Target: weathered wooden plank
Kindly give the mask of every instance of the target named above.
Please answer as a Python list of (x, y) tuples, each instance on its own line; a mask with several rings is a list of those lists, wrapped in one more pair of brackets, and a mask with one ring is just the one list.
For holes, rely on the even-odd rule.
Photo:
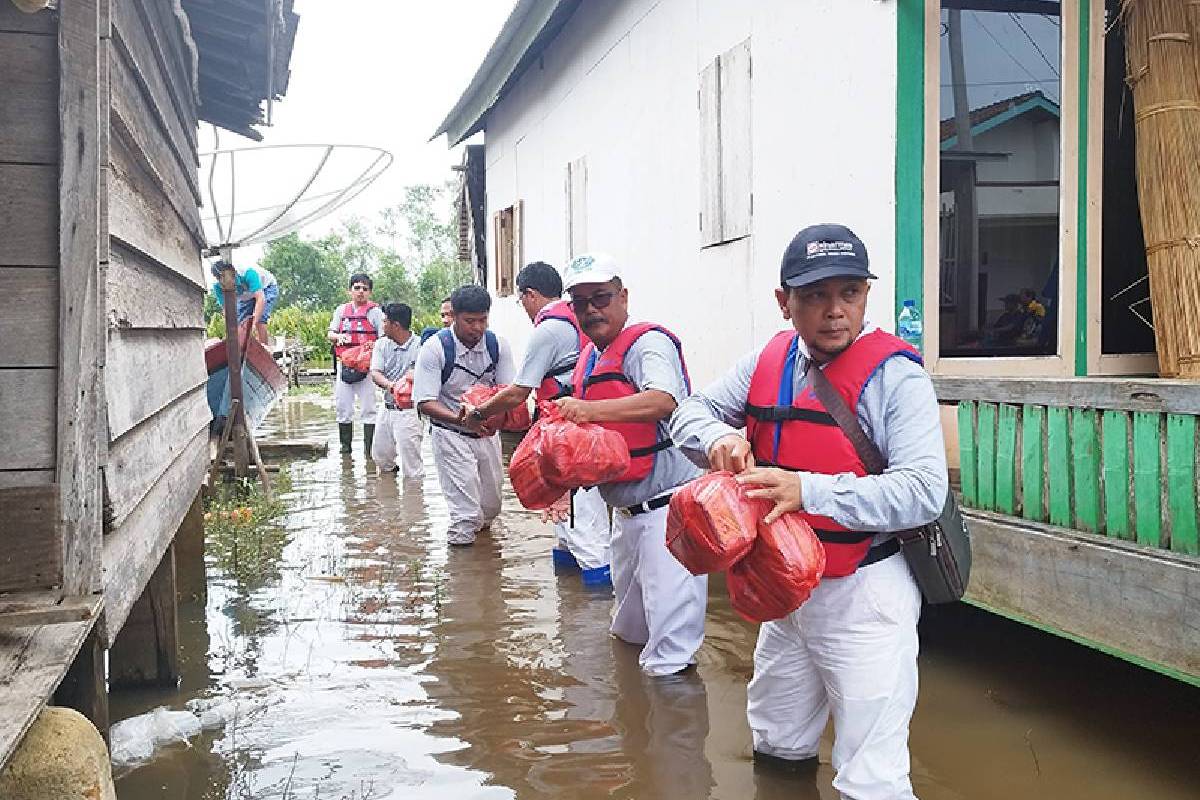
[(1047, 462), (1049, 519), (1053, 524), (1070, 527), (1071, 523), (1071, 486), (1069, 432), (1067, 409), (1052, 407), (1047, 410), (1048, 452)]
[(1053, 379), (987, 378), (946, 376), (932, 376), (939, 401), (947, 403), (967, 399), (983, 402), (1025, 404), (1135, 411), (1153, 411), (1200, 415), (1200, 395), (1194, 382), (1180, 380), (1109, 378), (1057, 378)]
[(176, 587), (179, 601), (185, 603), (204, 602), (207, 592), (205, 554), (206, 550), (203, 501), (202, 492), (197, 492), (175, 536), (173, 545), (176, 552)]
[(178, 398), (206, 382), (207, 374), (203, 358), (203, 333), (195, 330), (126, 330), (110, 332), (106, 371), (106, 391), (109, 434), (113, 441)]
[(164, 74), (155, 56), (152, 43), (139, 17), (135, 2), (126, 1), (114, 4), (112, 9), (114, 54), (126, 59), (133, 65), (154, 105), (160, 110), (168, 131), (171, 144), (183, 164), (196, 164), (195, 154), (197, 142), (196, 119), (185, 120), (181, 118), (171, 94), (170, 77)]
[(61, 257), (59, 288), (59, 335), (56, 479), (61, 491), (59, 524), (63, 549), (63, 587), (65, 594), (84, 595), (99, 587), (101, 524), (101, 368), (104, 358), (99, 252), (100, 138), (101, 117), (107, 119), (107, 99), (99, 95), (99, 0), (77, 0), (59, 9), (59, 112), (61, 132), (60, 219), (56, 221), (58, 247)]
[(80, 622), (36, 628), (25, 628), (0, 636), (0, 768), (7, 764), (13, 752), (66, 674), (95, 623), (94, 618)]
[(963, 401), (958, 404), (958, 420), (960, 451), (960, 477), (963, 499), (965, 504), (973, 506), (978, 502), (977, 457), (975, 442), (975, 404), (970, 401)]
[(58, 525), (59, 505), (59, 486), (53, 485), (0, 489), (0, 593), (45, 588), (60, 585), (62, 578), (62, 552)]
[(0, 3), (0, 31), (47, 35), (55, 33), (56, 27), (54, 12), (50, 10), (45, 10), (32, 14), (21, 12), (11, 3)]
[(973, 564), (968, 599), (1005, 613), (1085, 640), (1097, 646), (1192, 676), (1200, 677), (1200, 567), (1200, 562), (1165, 551), (1148, 551), (1119, 541), (977, 511), (966, 511), (972, 537)]
[(1161, 489), (1160, 476), (1161, 414), (1137, 411), (1134, 416), (1133, 453), (1134, 467), (1135, 539), (1140, 544), (1157, 547), (1161, 545)]
[(11, 470), (55, 468), (56, 436), (57, 371), (50, 369), (0, 369), (0, 431), (4, 431), (4, 446), (0, 448), (0, 469)]
[(105, 643), (110, 644), (124, 623), (130, 610), (162, 558), (176, 531), (182, 522), (204, 478), (208, 461), (208, 431), (201, 431), (191, 440), (139, 505), (118, 528), (114, 529), (104, 540), (105, 583), (104, 588), (106, 607), (103, 636)]
[(58, 237), (59, 203), (58, 196), (58, 167), (53, 165), (0, 164), (0, 232), (0, 266), (57, 266), (59, 262)]
[(58, 76), (56, 40), (52, 37), (0, 32), (0, 73), (3, 77), (3, 89), (0, 93), (0, 129), (5, 133), (0, 138), (0, 161), (32, 164), (52, 164), (58, 162)]
[(1127, 540), (1133, 538), (1129, 515), (1129, 503), (1131, 492), (1129, 465), (1129, 414), (1123, 411), (1104, 411), (1102, 423), (1104, 495), (1105, 501), (1105, 532), (1108, 536)]
[(43, 486), (54, 482), (55, 472), (53, 468), (43, 468), (41, 469), (17, 470), (0, 470), (0, 489), (35, 486)]
[(724, 240), (722, 229), (721, 193), (720, 144), (720, 70), (719, 59), (715, 59), (700, 72), (698, 95), (700, 150), (699, 176), (700, 192), (699, 224), (702, 247), (717, 244)]
[[(102, 603), (102, 595), (89, 595), (81, 597), (59, 597), (52, 602), (44, 602), (46, 592), (26, 593), (7, 595), (0, 594), (0, 630), (16, 628), (79, 622), (91, 619), (99, 613)], [(42, 602), (22, 602), (28, 595), (36, 595)]]
[(1004, 404), (999, 407), (997, 434), (996, 463), (996, 508), (1009, 515), (1016, 512), (1016, 451), (1019, 410), (1016, 406)]
[(751, 128), (751, 42), (747, 39), (720, 55), (720, 92), (719, 111), (721, 191), (722, 238), (727, 241), (750, 235), (752, 211), (752, 154), (754, 149)]
[(116, 135), (121, 136), (147, 172), (159, 178), (166, 196), (177, 214), (197, 239), (202, 242), (203, 237), (198, 208), (200, 200), (195, 166), (181, 160), (169, 144), (162, 113), (143, 92), (131, 65), (124, 58), (114, 57), (109, 62), (112, 106), (111, 126)]
[(144, 171), (121, 136), (112, 136), (110, 144), (111, 164), (108, 187), (110, 234), (127, 246), (165, 265), (187, 280), (206, 288), (202, 273), (200, 250), (189, 231), (171, 205), (154, 177)]
[(53, 697), (55, 705), (74, 709), (90, 720), (108, 743), (109, 711), (104, 648), (99, 638), (98, 626), (93, 626), (63, 678)]
[(1047, 518), (1045, 504), (1045, 431), (1046, 409), (1041, 406), (1025, 406), (1022, 415), (1022, 515), (1027, 519), (1044, 522)]
[(206, 429), (211, 417), (204, 386), (199, 386), (180, 397), (112, 442), (105, 472), (105, 511), (106, 527), (118, 526), (134, 509), (197, 432)]
[(0, 268), (0, 285), (5, 289), (0, 294), (0, 367), (53, 367), (57, 365), (58, 349), (58, 270), (54, 268)]
[(124, 329), (205, 329), (205, 321), (203, 313), (204, 291), (194, 283), (180, 279), (177, 274), (149, 258), (118, 243), (112, 247), (106, 278), (107, 290), (107, 319), (109, 327)]
[(1167, 485), (1170, 516), (1171, 550), (1192, 555), (1200, 554), (1200, 545), (1197, 534), (1196, 474), (1196, 417), (1183, 415), (1166, 415), (1167, 439)]
[(976, 433), (978, 496), (977, 507), (994, 511), (996, 506), (995, 499), (996, 482), (995, 477), (996, 405), (981, 402), (978, 406)]
[(1071, 449), (1074, 497), (1075, 526), (1090, 533), (1100, 531), (1100, 522), (1099, 453), (1095, 411), (1088, 409), (1072, 409)]
[(125, 623), (115, 638), (109, 651), (109, 684), (115, 688), (131, 688), (157, 686), (174, 689), (179, 680), (178, 625), (174, 546), (169, 546), (142, 593), (132, 607)]
[(166, 77), (175, 110), (187, 130), (192, 132), (192, 143), (196, 143), (195, 129), (198, 125), (193, 67), (193, 62), (190, 53), (186, 54), (183, 39), (183, 30), (173, 9), (162, 3), (151, 0), (136, 0), (140, 17), (146, 30), (151, 32), (150, 38), (162, 74)]

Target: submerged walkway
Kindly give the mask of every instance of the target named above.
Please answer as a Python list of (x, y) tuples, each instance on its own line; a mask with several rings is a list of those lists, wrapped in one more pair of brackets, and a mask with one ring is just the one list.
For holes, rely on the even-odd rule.
[[(753, 772), (743, 709), (755, 631), (730, 611), (721, 580), (712, 581), (707, 637), (698, 673), (666, 682), (647, 682), (637, 671), (636, 651), (607, 636), (610, 595), (584, 589), (575, 575), (553, 573), (550, 531), (508, 493), (500, 521), (473, 548), (448, 551), (444, 539), (445, 508), (430, 464), (423, 484), (378, 477), (358, 452), (349, 460), (332, 452), (321, 460), (294, 463), (285, 529), (237, 546), (209, 541), (208, 606), (180, 609), (185, 681), (180, 693), (123, 695), (113, 699), (114, 720), (163, 704), (179, 707), (188, 699), (237, 704), (238, 716), (218, 732), (161, 752), (153, 762), (119, 776), (121, 800), (228, 798), (729, 798), (832, 798), (828, 736), (815, 785)], [(967, 607), (939, 611), (923, 623), (922, 691), (912, 735), (914, 786), (922, 800), (1037, 798), (1193, 798), (1200, 773), (1188, 735), (1200, 713), (1200, 691)], [(328, 405), (292, 398), (277, 409), (268, 427), (281, 438), (335, 437)]]

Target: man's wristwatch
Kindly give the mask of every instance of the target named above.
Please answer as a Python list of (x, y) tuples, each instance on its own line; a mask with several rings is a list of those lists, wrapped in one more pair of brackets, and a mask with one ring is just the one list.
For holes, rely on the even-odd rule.
[(486, 418), (481, 412), (478, 408), (473, 408), (470, 413), (470, 416), (474, 419), (479, 422), (484, 422)]

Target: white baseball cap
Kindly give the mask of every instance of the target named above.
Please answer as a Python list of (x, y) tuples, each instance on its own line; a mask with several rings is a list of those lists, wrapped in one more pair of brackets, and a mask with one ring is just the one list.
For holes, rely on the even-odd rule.
[(618, 277), (618, 270), (616, 262), (612, 256), (602, 253), (593, 252), (580, 255), (571, 261), (566, 268), (563, 275), (564, 289), (569, 290), (574, 286), (581, 284), (596, 283), (606, 283)]

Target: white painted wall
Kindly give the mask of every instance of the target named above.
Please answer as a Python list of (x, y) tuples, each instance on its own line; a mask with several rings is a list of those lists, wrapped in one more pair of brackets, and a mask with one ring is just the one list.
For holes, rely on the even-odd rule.
[[(542, 259), (562, 267), (567, 254), (566, 163), (586, 155), (588, 172), (587, 235), (589, 249), (609, 252), (625, 265), (633, 315), (663, 323), (682, 336), (695, 383), (704, 384), (784, 325), (773, 299), (783, 247), (800, 228), (818, 222), (843, 222), (865, 240), (877, 276), (870, 303), (871, 317), (890, 328), (894, 300), (895, 4), (871, 0), (587, 0), (540, 59), (491, 114), (486, 132), (488, 213), (524, 201), (524, 261)], [(698, 75), (716, 56), (749, 37), (753, 64), (751, 109), (754, 212), (750, 237), (704, 250), (700, 247)], [(495, 305), (492, 324), (521, 350), (531, 327), (511, 297)]]

